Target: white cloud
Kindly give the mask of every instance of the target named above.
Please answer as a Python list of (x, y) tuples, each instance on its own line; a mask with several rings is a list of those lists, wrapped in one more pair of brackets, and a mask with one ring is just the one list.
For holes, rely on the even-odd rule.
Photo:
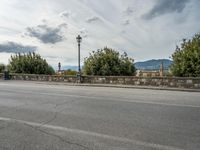
[(42, 43), (47, 44), (55, 44), (64, 40), (65, 38), (65, 37), (62, 32), (62, 29), (67, 27), (67, 24), (65, 23), (63, 23), (55, 27), (51, 27), (45, 24), (36, 26), (37, 27), (27, 27), (27, 32), (24, 34), (31, 37), (34, 37), (40, 40)]
[(124, 12), (125, 15), (130, 16), (134, 13), (134, 9), (130, 7), (127, 7), (127, 8)]
[(32, 46), (28, 45), (30, 46), (19, 44), (21, 43), (7, 42), (5, 43), (0, 43), (0, 53), (22, 53), (35, 52), (37, 48), (34, 46)]
[(155, 5), (150, 11), (151, 12), (149, 12), (143, 16), (146, 19), (152, 19), (161, 15), (168, 14), (166, 13), (171, 13), (175, 12), (180, 13), (183, 11), (187, 4), (188, 2), (189, 4), (190, 0), (161, 0), (157, 1)]
[(124, 21), (123, 24), (124, 25), (129, 25), (130, 24), (130, 20), (128, 19)]
[[(47, 59), (54, 67), (59, 61), (64, 65), (77, 65), (77, 46), (76, 37), (79, 33), (83, 38), (81, 46), (81, 59), (87, 56), (89, 52), (107, 46), (126, 52), (137, 61), (155, 58), (168, 58), (172, 53), (175, 47), (177, 41), (179, 41), (183, 38), (188, 38), (200, 31), (199, 9), (200, 3), (198, 0), (184, 0), (184, 4), (176, 6), (177, 3), (169, 4), (170, 0), (160, 0), (159, 4), (156, 0), (143, 1), (133, 0), (60, 0), (28, 0), (14, 0), (10, 1), (6, 0), (0, 0), (0, 43), (4, 43), (5, 41), (11, 41), (15, 43), (21, 43), (24, 45), (32, 45), (38, 47), (37, 52)], [(38, 34), (31, 34), (32, 37), (21, 37), (23, 33), (26, 33), (26, 28), (30, 26), (33, 32)], [(43, 25), (50, 30), (39, 32), (38, 25)], [(0, 56), (4, 56), (4, 62), (7, 55), (0, 53)], [(172, 13), (167, 12), (172, 11)]]
[(100, 21), (100, 18), (95, 16), (93, 17), (91, 17), (86, 20), (87, 23), (92, 23)]
[(72, 16), (72, 12), (70, 11), (64, 11), (60, 13), (59, 16), (63, 18), (70, 18)]

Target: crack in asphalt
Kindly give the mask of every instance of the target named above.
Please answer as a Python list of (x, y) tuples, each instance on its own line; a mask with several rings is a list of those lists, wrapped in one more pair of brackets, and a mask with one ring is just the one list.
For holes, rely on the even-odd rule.
[[(25, 125), (32, 128), (45, 134), (51, 136), (58, 138), (59, 140), (66, 143), (66, 144), (75, 145), (84, 149), (89, 150), (90, 150), (90, 148), (81, 144), (74, 142), (72, 142), (62, 138), (62, 137), (48, 132), (41, 129), (44, 126), (54, 121), (57, 117), (58, 113), (60, 113), (65, 110), (64, 108), (59, 111), (56, 111), (51, 119), (48, 120), (40, 124), (42, 125), (35, 127), (25, 123), (23, 124)], [(66, 103), (66, 101), (58, 104), (54, 104), (56, 105), (52, 108), (55, 110), (60, 106), (64, 105), (65, 104), (70, 103), (76, 100), (70, 100), (72, 101), (67, 101)], [(27, 105), (29, 105), (28, 103), (24, 103), (26, 104), (19, 105), (12, 108), (12, 111), (16, 111), (21, 108)], [(3, 126), (5, 127), (0, 127), (0, 130), (2, 130), (8, 127)], [(39, 104), (45, 104), (49, 102), (43, 102)], [(9, 108), (5, 110), (5, 111), (9, 110)], [(4, 112), (0, 112), (1, 115)]]
[[(10, 109), (12, 109), (12, 111), (16, 111), (19, 110), (19, 109), (24, 107), (25, 106), (30, 105), (26, 102), (23, 104), (12, 107), (9, 107), (2, 112), (1, 110), (0, 113), (1, 114), (9, 110)], [(11, 114), (13, 114), (12, 112)]]
[[(40, 128), (54, 121), (57, 117), (58, 113), (60, 113), (66, 109), (64, 108), (59, 111), (56, 111), (51, 119), (48, 120), (42, 123), (41, 124), (38, 128)], [(55, 110), (60, 106), (64, 105), (65, 104), (70, 103), (76, 100), (70, 100), (72, 101), (67, 101), (66, 103), (66, 101), (58, 104), (54, 104), (56, 105), (52, 108)], [(45, 104), (44, 102), (43, 104)]]
[(5, 127), (0, 127), (0, 130), (7, 128), (4, 126)]
[(10, 124), (2, 124), (4, 125), (0, 126), (0, 130), (2, 130), (10, 127)]
[(23, 124), (34, 129), (47, 135), (52, 136), (57, 138), (61, 141), (67, 144), (74, 145), (75, 145), (82, 148), (88, 150), (92, 150), (90, 148), (81, 144), (74, 142), (69, 141), (58, 135), (53, 134), (48, 132), (41, 129), (41, 126), (40, 128), (32, 126), (28, 124), (25, 123)]
[[(67, 144), (74, 145), (75, 145), (82, 148), (86, 150), (93, 150), (88, 147), (78, 143), (69, 141), (58, 135), (56, 135), (52, 133), (50, 133), (41, 129), (45, 124), (35, 127), (26, 123), (22, 123), (25, 125), (28, 127), (29, 127), (40, 132), (53, 137), (57, 138), (61, 141)], [(2, 126), (4, 127), (0, 127), (0, 130), (2, 130), (10, 126)], [(17, 123), (19, 122), (15, 121), (13, 121)]]
[[(56, 111), (53, 117), (47, 121), (42, 123), (41, 124), (41, 125), (37, 127), (32, 126), (28, 124), (24, 123), (25, 125), (30, 127), (45, 134), (55, 137), (64, 142), (68, 144), (75, 145), (81, 147), (85, 149), (89, 150), (91, 149), (85, 146), (74, 142), (68, 141), (64, 139), (60, 136), (50, 133), (41, 129), (42, 127), (54, 121), (57, 117), (58, 113), (61, 113), (64, 109), (59, 110), (61, 111)], [(65, 102), (58, 104), (57, 103), (54, 107), (55, 111), (59, 106), (69, 103), (69, 102), (68, 100), (67, 102)], [(75, 101), (73, 100), (71, 101), (69, 101), (71, 102)]]

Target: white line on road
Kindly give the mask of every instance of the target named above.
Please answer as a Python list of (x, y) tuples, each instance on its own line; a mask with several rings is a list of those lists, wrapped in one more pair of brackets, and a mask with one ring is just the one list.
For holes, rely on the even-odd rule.
[(53, 130), (57, 130), (61, 131), (74, 133), (77, 134), (81, 134), (85, 136), (91, 136), (99, 138), (103, 138), (105, 139), (117, 141), (122, 142), (126, 142), (135, 144), (143, 146), (150, 148), (150, 147), (153, 148), (165, 150), (184, 150), (182, 149), (170, 146), (163, 145), (151, 143), (146, 142), (142, 141), (136, 140), (120, 137), (119, 137), (108, 135), (103, 134), (94, 132), (87, 131), (76, 129), (66, 128), (68, 127), (55, 126), (46, 124), (44, 125), (40, 123), (31, 122), (27, 121), (19, 120), (10, 118), (6, 118), (0, 117), (0, 121), (4, 121), (12, 123), (16, 123), (25, 124), (35, 127), (44, 128)]

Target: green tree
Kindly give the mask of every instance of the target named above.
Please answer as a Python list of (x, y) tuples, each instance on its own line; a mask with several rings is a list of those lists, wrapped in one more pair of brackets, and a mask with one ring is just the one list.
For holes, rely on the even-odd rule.
[(95, 52), (94, 50), (91, 54), (90, 52), (90, 56), (84, 60), (83, 73), (87, 75), (94, 75), (113, 76), (129, 76), (134, 75), (136, 70), (134, 64), (133, 65), (134, 61), (131, 57), (130, 59), (125, 52), (121, 55), (120, 54), (118, 51), (105, 47), (106, 48), (98, 50)]
[(69, 69), (64, 71), (64, 75), (76, 75), (77, 73), (77, 71), (76, 71)]
[(185, 77), (200, 77), (200, 34), (196, 34), (191, 40), (188, 40), (184, 39), (180, 47), (177, 46), (175, 51), (174, 54), (172, 54), (173, 63), (170, 68), (172, 73), (174, 76)]
[(4, 64), (0, 64), (0, 73), (3, 73), (5, 69), (5, 65)]
[(34, 53), (21, 54), (19, 53), (11, 57), (8, 67), (9, 67), (9, 71), (15, 73), (33, 74), (46, 74), (51, 75), (55, 73), (54, 69), (49, 65), (48, 65), (47, 61), (40, 56), (40, 55), (33, 52)]

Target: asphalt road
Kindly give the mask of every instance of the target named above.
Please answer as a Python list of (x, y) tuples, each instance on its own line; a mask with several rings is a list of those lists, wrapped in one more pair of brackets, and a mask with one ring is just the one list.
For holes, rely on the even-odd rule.
[(196, 92), (166, 91), (152, 90), (132, 89), (97, 87), (85, 87), (50, 84), (35, 82), (0, 81), (0, 150), (200, 150), (200, 93)]

